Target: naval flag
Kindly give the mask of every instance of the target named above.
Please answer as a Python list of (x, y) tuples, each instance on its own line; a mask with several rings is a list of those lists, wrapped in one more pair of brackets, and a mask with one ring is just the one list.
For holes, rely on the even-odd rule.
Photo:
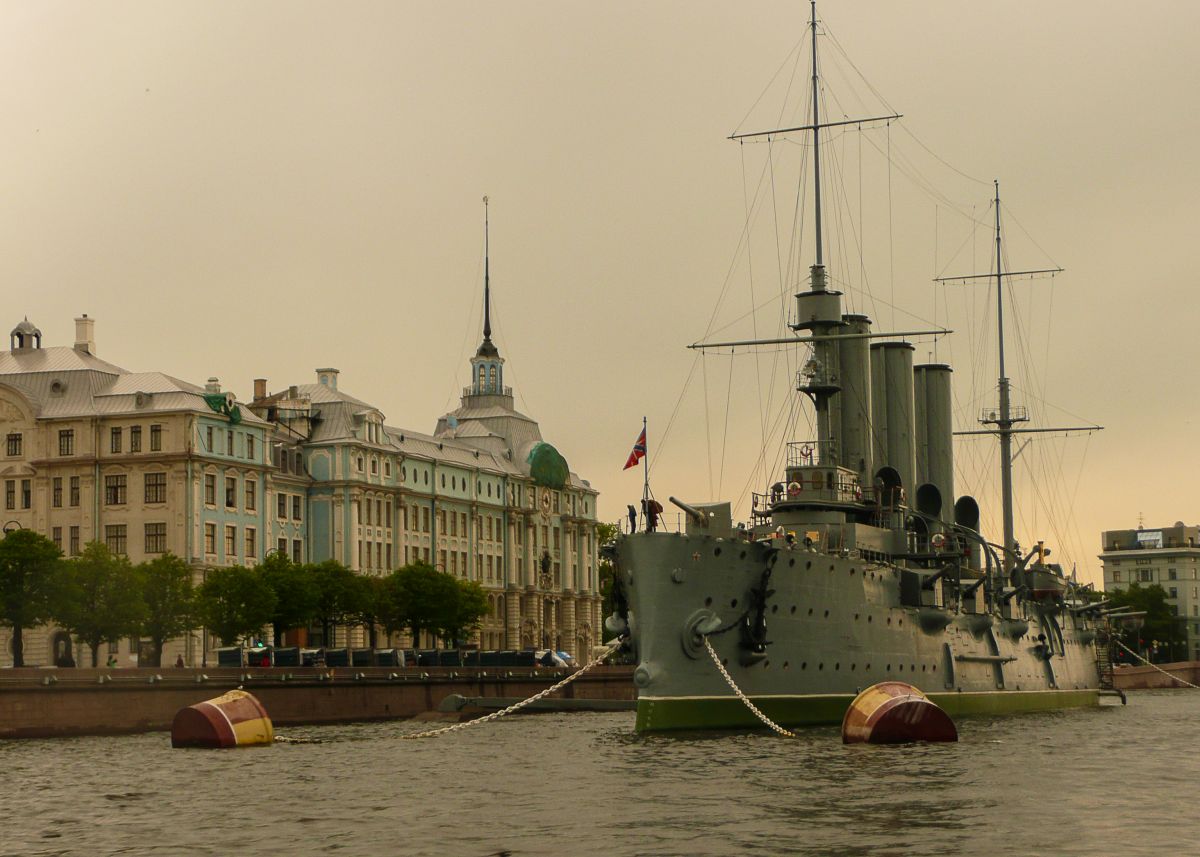
[(631, 452), (623, 469), (628, 469), (636, 466), (639, 462), (646, 454), (646, 429), (643, 428)]

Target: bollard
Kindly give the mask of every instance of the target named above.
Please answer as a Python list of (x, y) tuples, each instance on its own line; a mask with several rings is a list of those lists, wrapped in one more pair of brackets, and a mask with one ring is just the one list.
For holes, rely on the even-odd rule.
[(900, 681), (886, 681), (874, 685), (859, 693), (845, 713), (842, 727), (843, 743), (904, 743), (917, 741), (940, 742), (957, 742), (957, 729), (947, 714), (916, 687)]
[(177, 712), (172, 724), (171, 739), (173, 747), (192, 747), (223, 748), (273, 743), (273, 725), (265, 709), (253, 695), (241, 690), (232, 690), (219, 697), (194, 704)]

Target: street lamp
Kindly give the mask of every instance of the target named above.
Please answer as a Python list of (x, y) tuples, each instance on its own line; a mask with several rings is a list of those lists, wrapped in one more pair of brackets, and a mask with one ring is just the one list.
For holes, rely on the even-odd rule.
[(23, 529), (23, 528), (19, 522), (14, 520), (10, 520), (3, 525), (3, 533), (6, 535), (13, 531)]

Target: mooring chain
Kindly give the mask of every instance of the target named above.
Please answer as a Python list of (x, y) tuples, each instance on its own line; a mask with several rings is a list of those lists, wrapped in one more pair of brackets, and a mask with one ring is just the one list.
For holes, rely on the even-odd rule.
[(1191, 688), (1200, 689), (1200, 686), (1193, 684), (1162, 669), (1125, 645), (1121, 640), (1118, 639), (1113, 641), (1127, 652), (1158, 671), (1178, 682)]
[(619, 637), (609, 643), (608, 648), (603, 654), (557, 683), (524, 700), (480, 718), (470, 720), (448, 726), (416, 733), (401, 735), (402, 739), (407, 740), (431, 737), (486, 723), (515, 712), (563, 688), (593, 668), (601, 664), (619, 649), (625, 637)]
[(751, 702), (734, 681), (722, 663), (719, 657), (711, 645), (706, 635), (702, 639), (705, 647), (721, 675), (738, 697), (758, 719), (768, 727), (780, 735), (786, 737), (796, 737), (795, 733), (789, 731), (773, 721)]

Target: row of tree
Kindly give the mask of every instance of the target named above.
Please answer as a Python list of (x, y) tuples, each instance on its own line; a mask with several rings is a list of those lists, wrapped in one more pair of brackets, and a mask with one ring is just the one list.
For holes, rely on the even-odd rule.
[(151, 641), (150, 666), (160, 666), (164, 643), (201, 625), (226, 645), (261, 636), (267, 625), (272, 626), (277, 647), (285, 630), (320, 625), (325, 643), (331, 642), (333, 628), (340, 625), (365, 626), (371, 647), (376, 646), (378, 628), (389, 634), (410, 631), (415, 642), (423, 630), (455, 644), (476, 628), (487, 611), (486, 595), (478, 583), (459, 580), (424, 563), (411, 564), (382, 577), (360, 576), (336, 561), (299, 565), (274, 552), (257, 568), (234, 566), (209, 570), (198, 587), (194, 582), (194, 571), (183, 559), (169, 554), (135, 565), (98, 543), (89, 543), (79, 556), (65, 560), (52, 541), (31, 530), (14, 530), (0, 540), (0, 627), (11, 627), (14, 666), (24, 666), (23, 630), (52, 622), (90, 647), (93, 667), (103, 644), (130, 637)]

